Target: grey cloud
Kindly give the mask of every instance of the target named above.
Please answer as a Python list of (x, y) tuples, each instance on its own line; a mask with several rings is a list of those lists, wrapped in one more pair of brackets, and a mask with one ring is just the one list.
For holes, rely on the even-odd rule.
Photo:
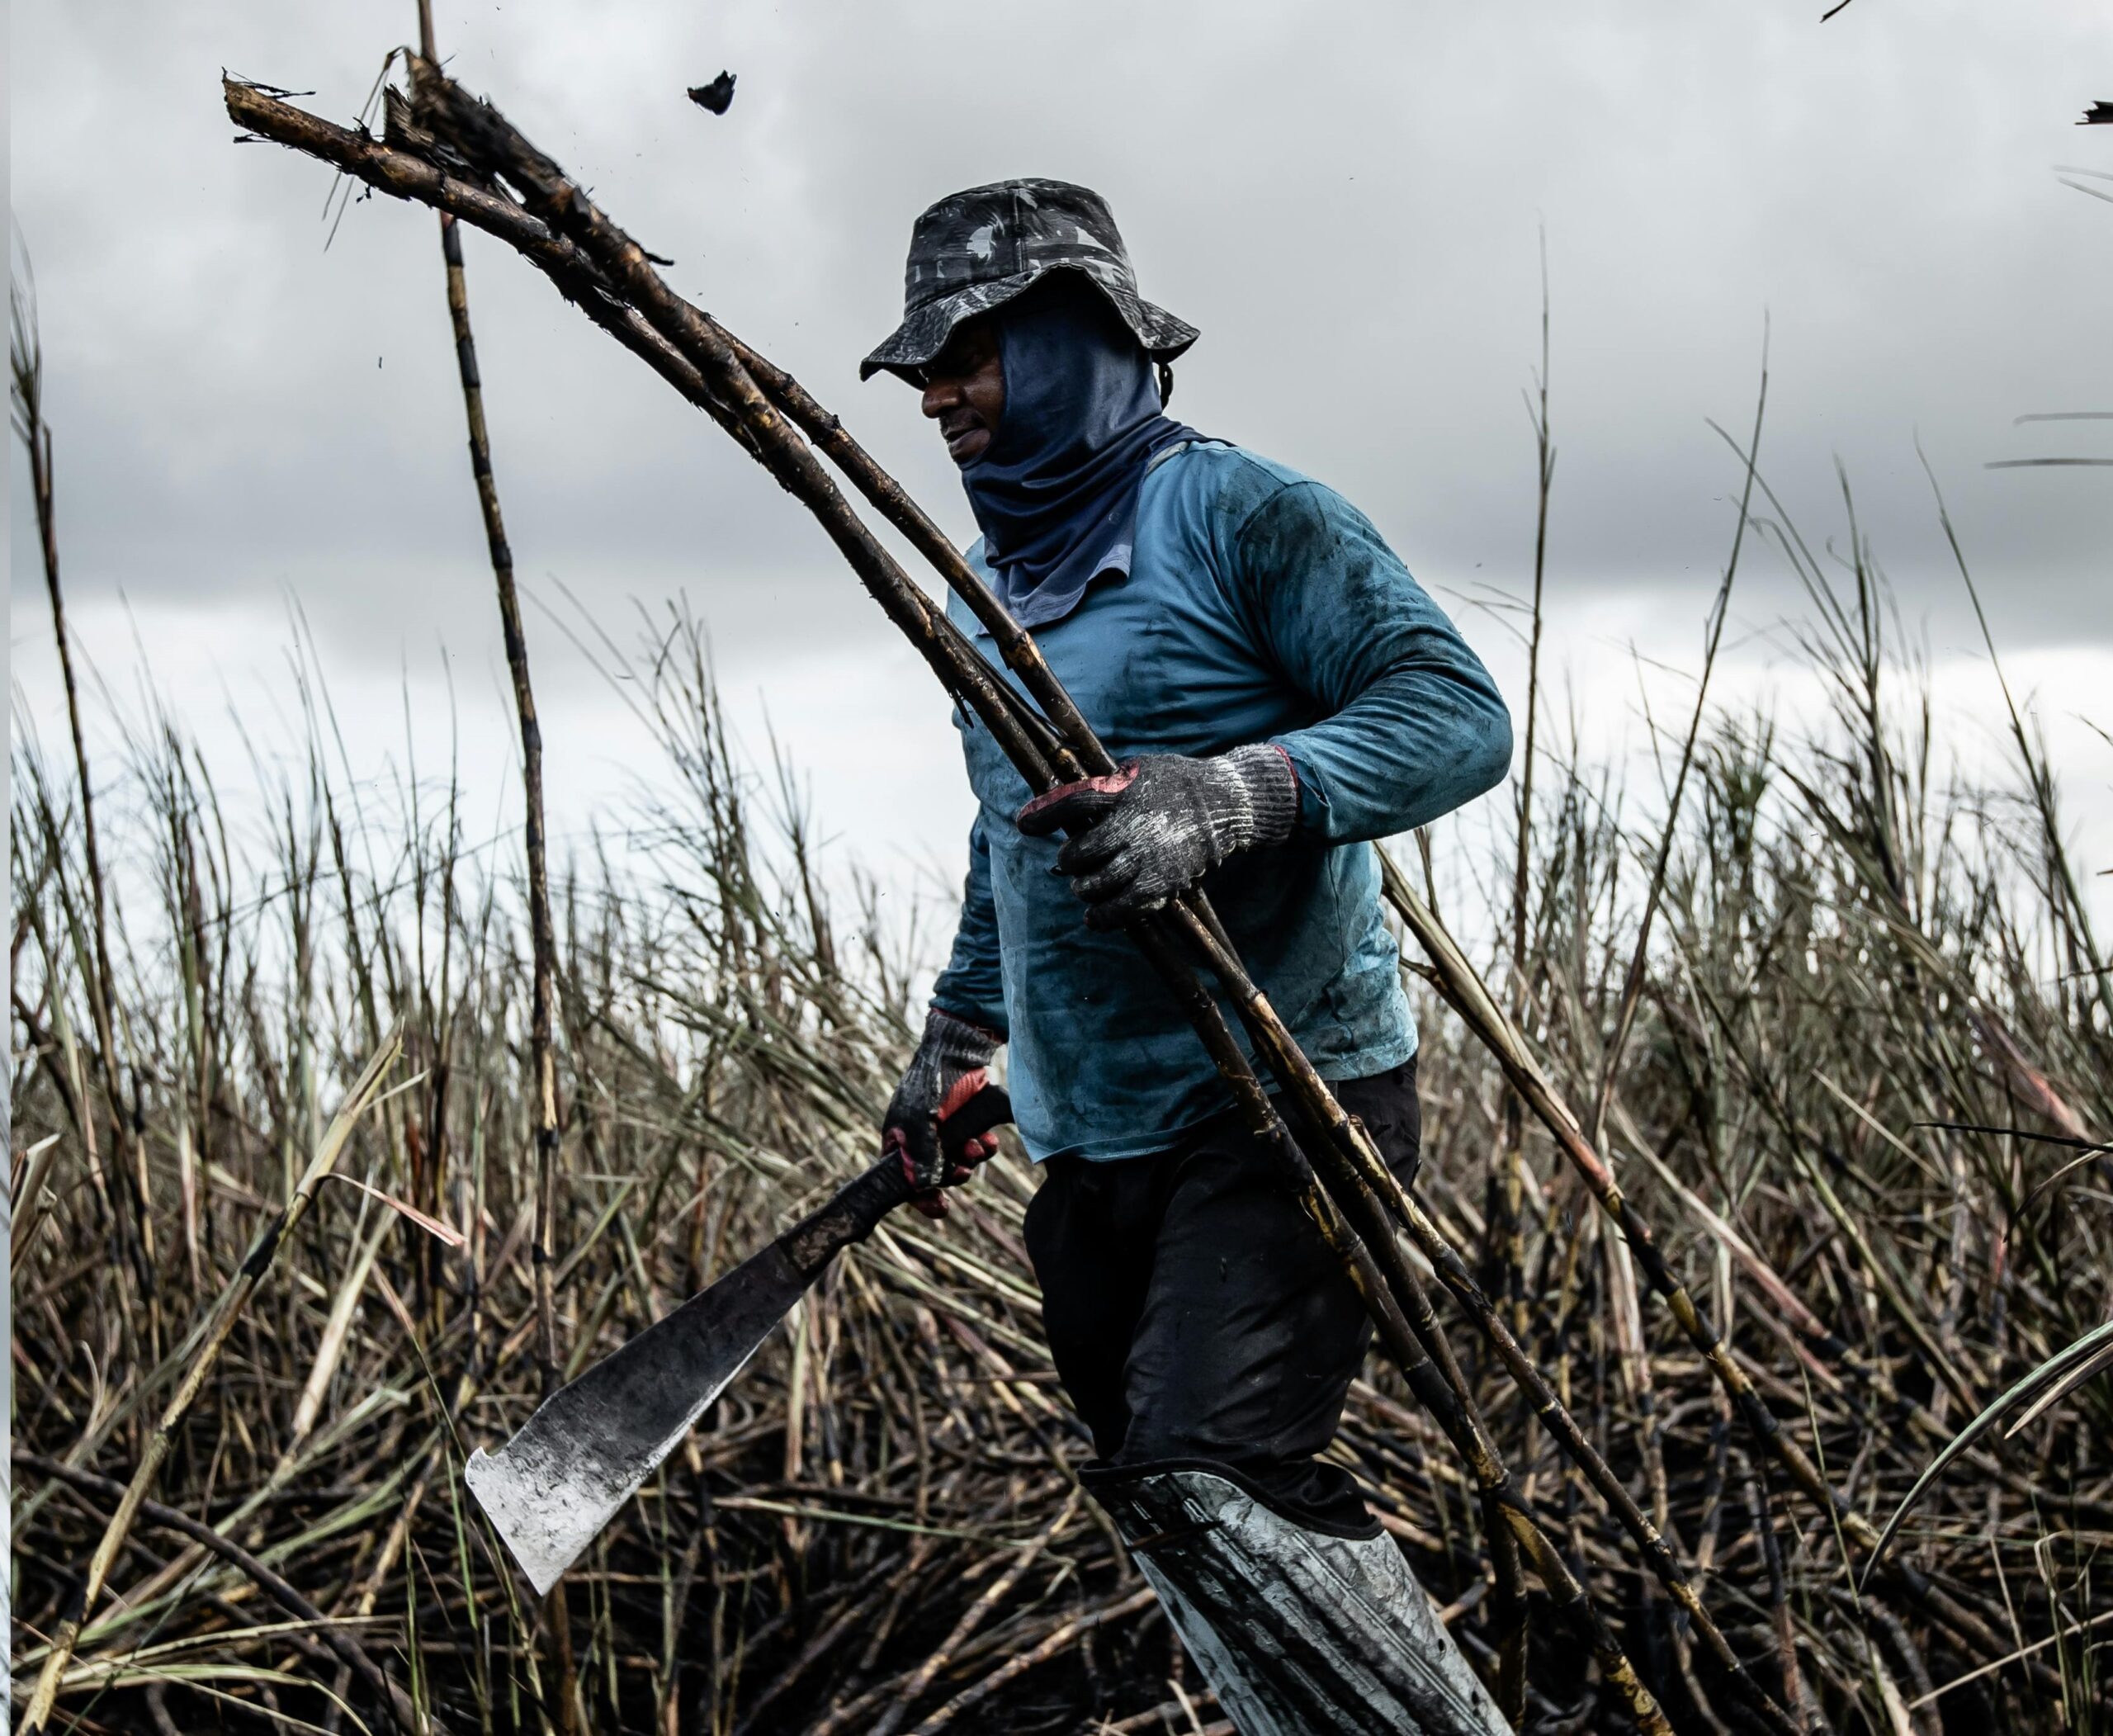
[[(1523, 584), (1532, 523), (1530, 438), (1520, 397), (1539, 342), (1538, 226), (1545, 222), (1555, 297), (1556, 583), (1584, 594), (1655, 589), (1698, 614), (1728, 537), (1737, 465), (1703, 424), (1748, 419), (1766, 312), (1775, 359), (1766, 467), (1812, 530), (1835, 532), (1837, 455), (1907, 610), (1954, 631), (1959, 605), (1913, 446), (1926, 447), (2014, 641), (2113, 640), (2113, 472), (1984, 471), (1985, 461), (2113, 434), (2012, 430), (2019, 411), (2113, 406), (2103, 310), (2113, 212), (2057, 186), (2048, 168), (2113, 143), (2069, 127), (2104, 32), (2097, 4), (1860, 6), (1822, 30), (1813, 7), (1413, 9), (1397, 7), (1078, 4), (1028, 12), (950, 5), (701, 8), (671, 3), (614, 8), (438, 10), (442, 49), (650, 245), (678, 258), (673, 281), (806, 379), (955, 530), (969, 529), (949, 466), (899, 383), (854, 384), (856, 359), (895, 319), (909, 220), (938, 193), (1005, 173), (1055, 173), (1102, 187), (1129, 234), (1146, 291), (1205, 332), (1178, 375), (1180, 414), (1337, 484), (1367, 509), (1431, 583)], [(316, 91), (317, 111), (349, 118), (413, 9), (284, 7), (246, 0), (172, 8), (32, 0), (14, 13), (16, 206), (42, 286), (71, 583), (83, 591), (240, 599), (294, 588), (342, 654), (387, 660), (436, 631), (476, 656), (493, 636), (429, 213), (379, 199), (352, 206), (324, 252), (325, 171), (266, 145), (229, 148), (220, 67)], [(554, 573), (590, 600), (686, 591), (727, 636), (749, 647), (881, 631), (799, 512), (726, 442), (496, 246), (470, 238), (470, 268), (503, 493), (523, 576)], [(703, 116), (683, 91), (724, 64), (742, 78), (729, 116)], [(34, 553), (22, 513), (12, 527), (17, 600), (35, 594)]]

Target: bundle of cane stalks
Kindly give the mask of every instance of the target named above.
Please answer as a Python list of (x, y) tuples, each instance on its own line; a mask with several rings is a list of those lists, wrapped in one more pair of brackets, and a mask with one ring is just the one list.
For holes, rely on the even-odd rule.
[[(537, 1142), (527, 906), (507, 838), (471, 839), (452, 788), (357, 781), (322, 707), (262, 829), (230, 821), (179, 719), (77, 726), (60, 754), (19, 717), (14, 754), (15, 1686), (25, 1699), (52, 1664), (50, 1728), (875, 1732), (1228, 1730), (1075, 1473), (1092, 1452), (1055, 1383), (1019, 1231), (1033, 1170), (1009, 1144), (938, 1225), (898, 1214), (848, 1254), (571, 1573), (563, 1605), (534, 1601), (461, 1486), (464, 1455), (505, 1438), (537, 1402)], [(2104, 1730), (2113, 1402), (2087, 1351), (2113, 1309), (2113, 986), (2036, 737), (2021, 722), (2010, 785), (1970, 785), (1939, 753), (1922, 674), (1888, 643), (1884, 589), (1859, 552), (1841, 571), (1808, 552), (1746, 450), (1754, 542), (1805, 583), (1811, 611), (1793, 634), (1833, 707), (1794, 730), (1704, 704), (1666, 745), (1668, 796), (1640, 799), (1541, 731), (1501, 848), (1402, 840), (1387, 881), (1421, 1025), (1426, 1153), (1398, 1258), (1429, 1292), (1514, 1502), (1556, 1559), (1506, 1586), (1488, 1480), (1391, 1360), (1374, 1357), (1335, 1445), (1477, 1665), (1510, 1682), (1529, 1729)], [(788, 774), (759, 775), (729, 740), (694, 622), (674, 617), (625, 673), (667, 756), (622, 840), (553, 865), (560, 1152), (549, 1211), (561, 1374), (613, 1349), (872, 1161), (878, 1118), (911, 1042), (937, 933), (893, 920), (853, 862), (819, 860)], [(511, 241), (604, 327), (763, 456), (782, 433), (856, 472), (865, 455), (763, 358), (619, 274), (558, 168), (420, 64), (383, 140), (328, 125), (257, 87), (229, 86), (241, 123)], [(1932, 1460), (1988, 1407), (2050, 1363), (2056, 1369), (1924, 1483)], [(33, 343), (17, 338), (17, 428), (37, 447)], [(1576, 1644), (1566, 1578), (1608, 1643)], [(125, 744), (83, 772), (87, 734)], [(740, 373), (707, 373), (719, 338)]]

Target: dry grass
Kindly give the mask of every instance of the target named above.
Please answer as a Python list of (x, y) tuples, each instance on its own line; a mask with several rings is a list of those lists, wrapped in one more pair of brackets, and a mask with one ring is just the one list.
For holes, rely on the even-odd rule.
[[(530, 967), (508, 849), (466, 849), (455, 791), (405, 788), (384, 807), (352, 781), (319, 706), (310, 750), (264, 835), (245, 836), (177, 724), (95, 768), (113, 1000), (106, 1044), (94, 1013), (97, 906), (70, 769), (18, 717), (13, 758), (15, 1343), (20, 1496), (13, 1516), (17, 1687), (26, 1686), (170, 1393), (191, 1365), (201, 1322), (309, 1164), (344, 1087), (399, 1024), (393, 1092), (360, 1122), (176, 1432), (154, 1494), (119, 1554), (59, 1700), (82, 1729), (387, 1728), (346, 1645), (376, 1660), (434, 1727), (537, 1729), (557, 1655), (504, 1568), (458, 1471), (465, 1450), (517, 1426), (533, 1405), (533, 1107), (524, 1088)], [(1694, 786), (1674, 823), (1656, 940), (1609, 1097), (1605, 1147), (1690, 1289), (1724, 1327), (1773, 1412), (1881, 1525), (1941, 1445), (1987, 1398), (2113, 1313), (2106, 1160), (2086, 1148), (2113, 1125), (2113, 989), (2062, 844), (2053, 783), (2022, 730), (2017, 787), (1957, 788), (1912, 671), (1888, 652), (1876, 581), (1776, 536), (1813, 603), (1805, 642), (1834, 714), (1793, 731), (1739, 717), (1705, 726)], [(1217, 1715), (1071, 1473), (1090, 1450), (1052, 1379), (1019, 1238), (1029, 1167), (1009, 1152), (943, 1227), (901, 1216), (853, 1251), (570, 1580), (570, 1633), (588, 1728), (600, 1730), (1186, 1729)], [(731, 754), (695, 633), (679, 622), (634, 673), (668, 754), (668, 795), (621, 868), (597, 859), (555, 887), (565, 1114), (556, 1208), (560, 1338), (574, 1369), (665, 1311), (871, 1158), (877, 1119), (904, 1057), (918, 958), (875, 919), (875, 900), (832, 906), (797, 812)], [(1826, 1515), (1762, 1475), (1719, 1390), (1529, 1121), (1516, 1236), (1505, 1212), (1507, 1106), (1501, 1075), (1438, 1000), (1420, 986), (1429, 1158), (1419, 1197), (1457, 1246), (1477, 1250), (1543, 1365), (1646, 1507), (1697, 1563), (1705, 1597), (1742, 1656), (1774, 1689), (1784, 1685), (1779, 1635), (1792, 1639), (1811, 1714), (1844, 1732), (2106, 1729), (2100, 1550), (2113, 1537), (2113, 1407), (2102, 1381), (2081, 1387), (2009, 1440), (1992, 1435), (1924, 1499), (1894, 1549), (2027, 1658), (1994, 1663), (1940, 1621), (1859, 1588), (1860, 1564)], [(1573, 1104), (1595, 1101), (1665, 825), (1598, 772), (1546, 756), (1538, 769), (1524, 972), (1504, 1003), (1524, 1006), (1529, 1043)], [(1683, 1730), (1735, 1720), (1601, 1506), (1559, 1459), (1463, 1326), (1455, 1337), (1510, 1459)], [(1472, 1655), (1487, 1660), (1479, 1510), (1442, 1438), (1389, 1374), (1360, 1384), (1336, 1449), (1370, 1491)], [(1538, 1729), (1619, 1728), (1593, 1673), (1538, 1616), (1529, 1721)], [(1442, 914), (1506, 898), (1468, 882), (1435, 888)], [(376, 1198), (376, 1190), (462, 1233), (458, 1250)]]

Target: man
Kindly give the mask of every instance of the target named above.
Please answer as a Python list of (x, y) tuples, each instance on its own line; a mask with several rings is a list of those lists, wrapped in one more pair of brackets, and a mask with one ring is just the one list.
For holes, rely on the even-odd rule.
[[(1123, 927), (1200, 879), (1255, 981), (1406, 1183), (1419, 1159), (1415, 1028), (1380, 907), (1373, 840), (1425, 824), (1498, 783), (1511, 754), (1509, 717), (1486, 670), (1364, 518), (1327, 488), (1163, 414), (1170, 367), (1198, 333), (1139, 296), (1122, 239), (1099, 196), (1064, 182), (1022, 179), (961, 192), (930, 208), (914, 226), (903, 324), (863, 362), (915, 384), (958, 466), (982, 536), (967, 558), (1025, 627), (1123, 770), (1035, 798), (986, 731), (957, 712), (978, 813), (957, 937), (884, 1128), (931, 1213), (968, 1171), (941, 1159), (938, 1123), (979, 1090), (1001, 1043), (1020, 1135), (1043, 1173), (1024, 1226), (1058, 1373), (1099, 1455), (1081, 1479), (1109, 1511), (1229, 1715), (1248, 1735), (1348, 1730), (1492, 1734), (1505, 1726), (1345, 1470), (1321, 1460), (1370, 1337), (1368, 1317), (1337, 1263), (1238, 1117), (1189, 1023)], [(998, 661), (987, 636), (956, 599), (953, 617)]]

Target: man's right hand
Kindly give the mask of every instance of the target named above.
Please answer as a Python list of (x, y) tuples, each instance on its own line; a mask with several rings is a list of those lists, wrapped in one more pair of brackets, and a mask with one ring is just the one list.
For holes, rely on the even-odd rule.
[(957, 1157), (943, 1147), (939, 1123), (967, 1104), (987, 1084), (989, 1063), (1000, 1040), (997, 1034), (934, 1007), (929, 1010), (924, 1033), (888, 1107), (882, 1125), (883, 1149), (899, 1157), (913, 1190), (912, 1204), (929, 1218), (945, 1218), (948, 1209), (940, 1190), (967, 1180), (974, 1166), (995, 1153), (998, 1143), (995, 1131), (976, 1134), (961, 1144)]

